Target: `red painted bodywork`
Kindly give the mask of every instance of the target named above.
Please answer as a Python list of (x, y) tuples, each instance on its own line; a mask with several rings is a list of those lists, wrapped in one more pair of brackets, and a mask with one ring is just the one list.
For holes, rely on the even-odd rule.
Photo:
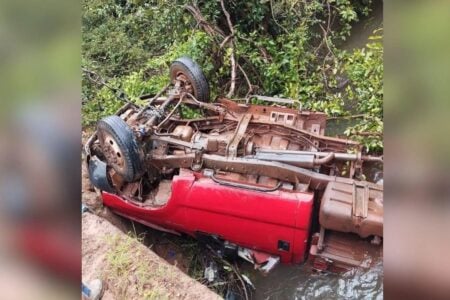
[[(280, 189), (272, 192), (261, 192), (252, 190), (221, 185), (198, 173), (183, 171), (178, 176), (174, 176), (172, 183), (172, 191), (166, 205), (159, 207), (140, 207), (114, 194), (103, 192), (103, 202), (115, 212), (129, 218), (145, 224), (186, 233), (193, 236), (197, 232), (213, 234), (244, 247), (261, 251), (280, 256), (282, 263), (299, 263), (304, 260), (308, 241), (313, 203), (313, 194), (309, 193), (288, 191)], [(278, 249), (278, 244), (280, 240), (290, 243), (288, 251)]]

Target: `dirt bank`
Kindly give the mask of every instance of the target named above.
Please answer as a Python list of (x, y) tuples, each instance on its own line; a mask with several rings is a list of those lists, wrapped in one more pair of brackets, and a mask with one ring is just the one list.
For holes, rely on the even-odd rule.
[(84, 213), (82, 219), (82, 275), (83, 281), (88, 282), (95, 278), (102, 278), (105, 284), (105, 293), (103, 299), (222, 299), (206, 287), (186, 275), (174, 266), (170, 265), (152, 251), (145, 247), (139, 240), (124, 233), (105, 219), (90, 213)]

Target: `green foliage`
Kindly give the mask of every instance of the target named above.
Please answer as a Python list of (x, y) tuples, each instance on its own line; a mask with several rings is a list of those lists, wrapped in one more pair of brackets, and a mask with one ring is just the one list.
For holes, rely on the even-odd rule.
[[(188, 56), (192, 58), (200, 64), (207, 77), (210, 81), (214, 79), (212, 57), (204, 54), (211, 52), (212, 43), (210, 37), (203, 32), (199, 31), (195, 31), (189, 36), (187, 36), (186, 41), (182, 42), (175, 41), (170, 47), (171, 50), (162, 55), (148, 60), (138, 72), (133, 72), (127, 75), (109, 80), (108, 85), (118, 88), (122, 88), (131, 101), (140, 104), (146, 103), (138, 99), (139, 96), (145, 94), (155, 94), (167, 84), (169, 79), (168, 76), (170, 63), (182, 56)], [(85, 103), (82, 108), (83, 116), (83, 126), (93, 124), (100, 118), (114, 113), (120, 106), (124, 104), (108, 87), (104, 86), (95, 91), (94, 97)], [(199, 116), (196, 112), (186, 107), (186, 117)]]
[(366, 116), (356, 125), (347, 129), (346, 134), (353, 137), (363, 143), (368, 151), (380, 151), (384, 148), (381, 137), (383, 132), (383, 51), (381, 30), (377, 30), (371, 38), (371, 42), (365, 48), (357, 50), (346, 58), (344, 69), (351, 83), (347, 86), (346, 91), (348, 99), (355, 104), (357, 112)]
[[(288, 0), (252, 0), (248, 1), (225, 1), (235, 32), (235, 56), (254, 86), (254, 93), (296, 99), (307, 109), (323, 111), (334, 117), (352, 114), (366, 114), (365, 118), (346, 131), (349, 136), (363, 142), (369, 151), (382, 151), (382, 142), (379, 135), (382, 131), (382, 47), (377, 37), (363, 49), (357, 49), (352, 54), (339, 49), (339, 45), (349, 36), (352, 25), (369, 12), (371, 1), (347, 0), (310, 1)], [(191, 0), (152, 1), (148, 0), (83, 0), (83, 66), (109, 78), (110, 85), (124, 90), (136, 102), (139, 95), (147, 93), (154, 94), (168, 82), (168, 68), (173, 60), (183, 55), (190, 56), (201, 65), (210, 84), (212, 97), (226, 94), (230, 86), (231, 66), (230, 62), (231, 50), (228, 46), (220, 48), (221, 36), (209, 36), (182, 5), (196, 5), (208, 23), (229, 35), (229, 29), (219, 1)], [(93, 84), (83, 78), (83, 125), (87, 126), (95, 123), (98, 118), (113, 113), (121, 104), (112, 91)], [(247, 94), (248, 86), (242, 73), (238, 70), (235, 97), (243, 97)], [(199, 112), (182, 108), (188, 117), (199, 117)], [(358, 135), (361, 131), (366, 135)]]

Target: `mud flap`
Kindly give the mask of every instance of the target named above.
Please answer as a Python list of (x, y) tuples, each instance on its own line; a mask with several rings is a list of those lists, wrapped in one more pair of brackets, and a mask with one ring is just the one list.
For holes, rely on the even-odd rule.
[(255, 268), (262, 272), (264, 274), (268, 274), (275, 266), (279, 264), (280, 260), (279, 256), (270, 255), (270, 254), (246, 248), (240, 247), (238, 249), (238, 256), (248, 261), (253, 264), (254, 264)]
[(88, 163), (89, 177), (92, 184), (97, 188), (103, 191), (105, 191), (111, 193), (115, 192), (114, 188), (111, 186), (108, 180), (107, 173), (107, 164), (98, 159), (96, 156), (95, 156), (90, 159)]

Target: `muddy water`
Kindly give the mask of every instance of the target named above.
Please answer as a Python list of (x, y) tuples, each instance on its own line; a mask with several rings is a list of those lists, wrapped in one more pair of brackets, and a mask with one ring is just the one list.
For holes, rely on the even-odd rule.
[[(255, 270), (253, 265), (238, 258), (237, 265), (240, 272), (248, 277), (256, 288), (251, 295), (251, 299), (259, 300), (298, 299), (383, 299), (383, 269), (381, 259), (371, 269), (355, 269), (343, 274), (321, 273), (313, 271), (309, 261), (296, 265), (277, 265), (268, 275), (264, 275), (259, 271)], [(189, 271), (192, 266), (192, 251), (198, 251), (200, 244), (191, 238), (185, 237), (180, 237), (150, 229), (142, 225), (123, 219), (130, 232), (135, 231), (141, 237), (145, 236), (143, 243), (169, 263), (176, 266), (182, 271), (192, 276)], [(198, 275), (193, 276), (202, 283), (206, 283), (202, 275), (204, 270), (200, 270)]]
[[(309, 262), (297, 265), (277, 265), (267, 276), (254, 269), (253, 265), (243, 260), (237, 260), (237, 265), (241, 273), (246, 275), (256, 288), (251, 295), (251, 299), (259, 300), (298, 299), (383, 299), (383, 269), (381, 260), (370, 269), (355, 269), (343, 274), (321, 273), (313, 271)], [(182, 271), (189, 274), (188, 269), (192, 268), (192, 257), (191, 252), (199, 249), (200, 245), (191, 238), (177, 236), (150, 229), (142, 225), (121, 218), (131, 232), (135, 231), (140, 237), (145, 237), (142, 242), (169, 263), (176, 266)], [(206, 283), (202, 275), (203, 269), (195, 278), (204, 284)]]
[(311, 266), (307, 263), (296, 266), (283, 265), (277, 266), (268, 276), (263, 276), (257, 271), (252, 270), (252, 266), (248, 264), (241, 266), (241, 270), (248, 274), (256, 288), (253, 299), (268, 299), (272, 300), (283, 299), (383, 299), (383, 273), (381, 261), (374, 267), (368, 270), (353, 270), (344, 274), (323, 274), (312, 271)]

